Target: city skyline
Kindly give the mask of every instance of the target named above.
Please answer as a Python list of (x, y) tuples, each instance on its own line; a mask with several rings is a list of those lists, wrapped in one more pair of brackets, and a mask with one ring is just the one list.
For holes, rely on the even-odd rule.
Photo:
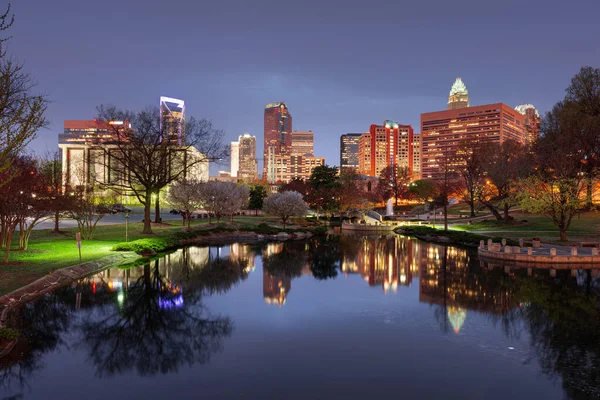
[[(459, 75), (467, 83), (472, 106), (502, 102), (513, 107), (523, 103), (534, 104), (542, 115), (563, 97), (571, 76), (583, 65), (598, 65), (600, 54), (594, 38), (598, 28), (593, 18), (600, 5), (590, 1), (584, 11), (561, 4), (550, 5), (541, 1), (515, 3), (493, 13), (499, 25), (482, 25), (481, 20), (493, 9), (471, 1), (437, 5), (433, 11), (420, 4), (340, 8), (319, 3), (319, 8), (331, 17), (324, 19), (310, 14), (311, 4), (289, 5), (257, 13), (242, 2), (232, 2), (248, 11), (234, 16), (233, 29), (225, 35), (209, 35), (235, 5), (211, 4), (201, 7), (207, 22), (188, 29), (168, 44), (184, 52), (192, 44), (202, 49), (199, 56), (188, 56), (179, 64), (145, 61), (165, 39), (159, 39), (162, 31), (179, 31), (183, 17), (188, 23), (198, 5), (185, 4), (186, 13), (163, 10), (159, 7), (143, 7), (134, 0), (125, 5), (108, 0), (105, 10), (118, 9), (118, 13), (109, 13), (113, 30), (102, 29), (107, 20), (89, 21), (90, 8), (82, 4), (75, 7), (65, 0), (51, 3), (39, 1), (12, 4), (16, 17), (9, 49), (38, 81), (40, 91), (47, 93), (51, 102), (48, 112), (51, 121), (48, 129), (42, 129), (30, 148), (39, 153), (56, 148), (56, 134), (62, 131), (63, 121), (69, 119), (93, 119), (98, 104), (113, 103), (120, 107), (138, 109), (155, 104), (157, 94), (166, 93), (186, 101), (188, 115), (210, 118), (217, 127), (226, 130), (225, 142), (232, 141), (245, 131), (260, 138), (263, 127), (262, 109), (269, 102), (283, 100), (293, 109), (296, 130), (314, 130), (316, 154), (332, 166), (339, 163), (339, 148), (329, 145), (345, 133), (364, 130), (374, 121), (392, 119), (418, 127), (420, 113), (444, 110), (452, 81)], [(134, 51), (115, 57), (99, 57), (105, 43), (116, 43), (129, 32)], [(378, 20), (383, 30), (377, 33), (347, 30), (344, 40), (327, 36), (335, 29)], [(416, 33), (407, 38), (392, 30), (395, 15), (404, 15), (408, 27)], [(393, 45), (396, 50), (384, 64), (372, 63), (373, 57)], [(450, 20), (456, 31), (451, 39), (443, 37)], [(567, 51), (557, 63), (554, 53), (558, 48)], [(274, 47), (281, 49), (277, 59), (268, 56)], [(273, 37), (286, 20), (285, 34)], [(531, 15), (536, 15), (536, 29), (531, 30)], [(42, 46), (39, 40), (42, 28), (47, 41)], [(58, 29), (45, 29), (50, 18)], [(302, 29), (307, 23), (314, 27), (308, 31)], [(483, 27), (487, 35), (476, 35)], [(567, 29), (556, 30), (558, 22)], [(280, 15), (299, 16), (291, 20)], [(467, 49), (479, 49), (469, 56)], [(143, 18), (129, 18), (137, 13)], [(210, 53), (210, 62), (203, 62)]]

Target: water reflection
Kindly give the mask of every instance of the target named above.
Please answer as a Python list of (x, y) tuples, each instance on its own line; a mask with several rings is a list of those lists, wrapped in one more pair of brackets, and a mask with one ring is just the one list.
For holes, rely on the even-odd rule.
[[(541, 371), (560, 382), (568, 399), (600, 397), (600, 287), (598, 277), (590, 271), (559, 271), (553, 276), (547, 271), (493, 268), (479, 262), (475, 254), (469, 250), (431, 244), (398, 236), (342, 236), (263, 244), (185, 248), (139, 267), (127, 269), (112, 268), (61, 289), (19, 309), (10, 315), (9, 323), (22, 331), (27, 340), (21, 340), (9, 357), (0, 360), (0, 380), (5, 386), (26, 387), (39, 371), (43, 371), (46, 354), (62, 349), (83, 353), (92, 364), (98, 377), (108, 377), (132, 371), (139, 375), (157, 375), (177, 372), (185, 365), (203, 365), (224, 349), (224, 338), (235, 335), (232, 317), (212, 314), (206, 305), (206, 297), (218, 295), (236, 296), (235, 286), (250, 284), (247, 279), (262, 284), (262, 300), (259, 289), (243, 294), (256, 297), (264, 309), (278, 315), (286, 314), (286, 302), (294, 300), (296, 308), (307, 300), (305, 282), (316, 280), (325, 281), (316, 290), (332, 285), (342, 286), (357, 283), (372, 293), (370, 299), (401, 299), (403, 293), (414, 293), (419, 302), (428, 306), (411, 312), (425, 313), (444, 336), (467, 340), (481, 334), (481, 321), (498, 329), (507, 338), (529, 340), (524, 362), (541, 366)], [(424, 329), (408, 324), (399, 329), (411, 330)], [(440, 354), (422, 354), (433, 362)], [(399, 300), (395, 307), (403, 310), (405, 305)], [(243, 308), (249, 298), (235, 306)], [(264, 302), (281, 308), (266, 307)], [(292, 292), (292, 283), (300, 288)], [(336, 279), (341, 275), (349, 279)]]

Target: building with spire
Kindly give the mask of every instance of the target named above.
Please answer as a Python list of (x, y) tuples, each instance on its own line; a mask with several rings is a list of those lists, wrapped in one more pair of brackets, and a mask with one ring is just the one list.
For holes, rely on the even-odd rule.
[(452, 110), (469, 107), (470, 106), (469, 99), (468, 91), (464, 82), (458, 76), (451, 88), (448, 101), (448, 110)]
[(529, 144), (535, 143), (539, 139), (540, 131), (540, 117), (538, 112), (536, 108), (531, 104), (522, 104), (515, 107), (515, 110), (524, 116), (525, 129), (526, 141)]

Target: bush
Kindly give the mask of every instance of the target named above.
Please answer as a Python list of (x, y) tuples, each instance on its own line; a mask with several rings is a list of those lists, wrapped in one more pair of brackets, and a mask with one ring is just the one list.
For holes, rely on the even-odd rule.
[[(416, 227), (403, 227), (398, 230), (398, 232), (410, 235), (419, 236), (444, 237), (449, 239), (452, 243), (475, 247), (479, 246), (480, 239), (486, 241), (489, 237), (464, 231), (455, 231), (453, 230), (445, 231), (431, 227), (420, 226)], [(507, 239), (507, 245), (515, 246), (519, 244), (517, 241), (511, 239)], [(495, 237), (491, 237), (494, 242), (500, 242), (503, 238)]]
[(14, 340), (18, 338), (19, 336), (19, 332), (13, 329), (6, 327), (1, 327), (0, 330), (0, 340), (4, 339), (9, 340)]
[(327, 226), (321, 225), (316, 227), (311, 231), (316, 235), (326, 235), (329, 229)]
[(114, 246), (112, 250), (115, 251), (132, 251), (138, 253), (157, 253), (162, 252), (177, 245), (173, 240), (170, 240), (165, 238), (157, 237), (155, 238), (140, 239), (130, 242), (120, 243)]

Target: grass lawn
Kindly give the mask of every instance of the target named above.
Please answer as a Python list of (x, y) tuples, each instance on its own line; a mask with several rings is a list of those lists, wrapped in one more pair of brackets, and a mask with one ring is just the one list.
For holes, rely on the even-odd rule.
[[(76, 228), (63, 229), (59, 235), (47, 230), (34, 230), (30, 239), (28, 249), (24, 251), (18, 250), (18, 231), (13, 239), (13, 246), (9, 256), (9, 264), (0, 264), (0, 296), (25, 285), (47, 274), (48, 272), (73, 265), (79, 264), (79, 255), (75, 240)], [(92, 240), (82, 240), (82, 261), (86, 262), (98, 259), (109, 254), (114, 245), (125, 241), (125, 224), (98, 226)], [(154, 233), (150, 235), (140, 233), (143, 226), (142, 222), (128, 223), (129, 241), (145, 238), (160, 236), (174, 231), (183, 229), (181, 222), (171, 220), (169, 224), (153, 226)], [(277, 225), (279, 220), (269, 216), (240, 216), (233, 219), (237, 226), (253, 226), (263, 222), (273, 225)], [(207, 219), (192, 220), (192, 227), (210, 226)], [(221, 223), (226, 223), (230, 220), (222, 220)], [(5, 253), (2, 249), (2, 258)]]
[[(510, 214), (515, 218), (515, 222), (511, 224), (498, 223), (494, 220), (474, 223), (470, 225), (459, 225), (453, 226), (453, 229), (464, 230), (474, 232), (493, 232), (495, 236), (501, 235), (510, 238), (530, 238), (536, 236), (546, 240), (558, 242), (559, 237), (559, 233), (558, 229), (551, 220), (542, 216), (519, 212), (515, 212)], [(600, 212), (596, 211), (589, 211), (573, 218), (569, 229), (567, 233), (567, 238), (574, 241), (581, 240), (598, 240), (600, 233)]]

